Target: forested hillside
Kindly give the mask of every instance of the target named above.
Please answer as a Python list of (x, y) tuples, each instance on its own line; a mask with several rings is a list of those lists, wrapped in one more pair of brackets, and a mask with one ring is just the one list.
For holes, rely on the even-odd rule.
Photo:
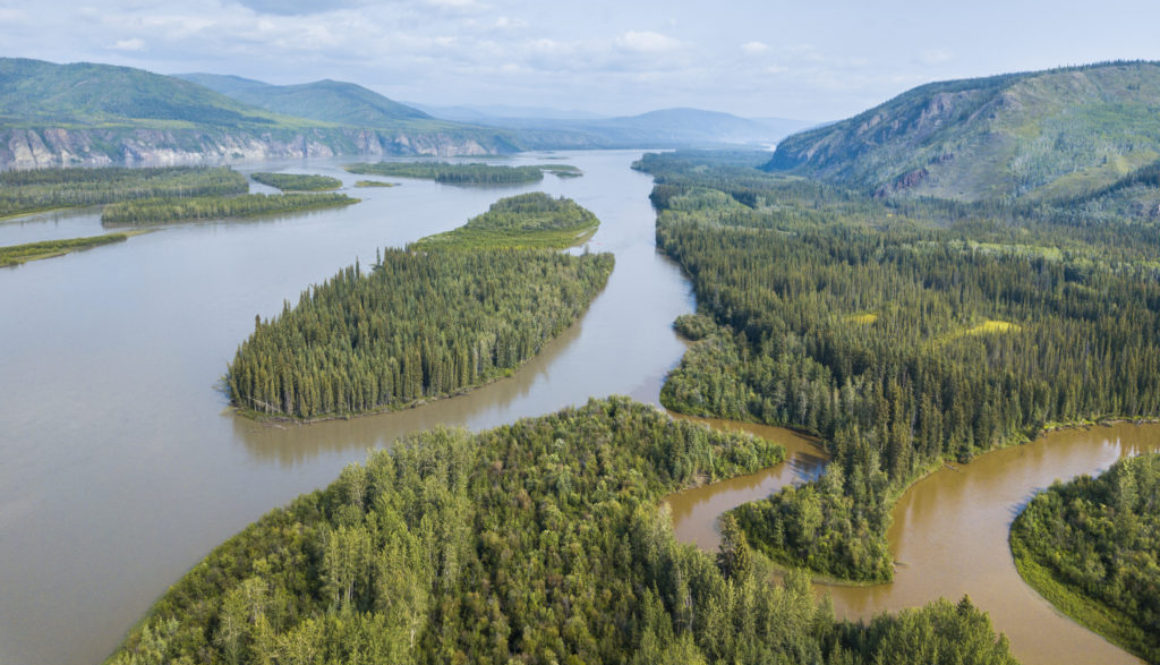
[(934, 83), (921, 86), (846, 120), (792, 136), (781, 142), (766, 169), (798, 173), (885, 196), (914, 195), (969, 200), (1020, 198), (1062, 200), (1090, 193), (1160, 157), (1160, 119), (1154, 111), (1160, 102), (1160, 63), (1116, 62), (1089, 66)]
[(738, 475), (780, 461), (784, 450), (764, 440), (717, 432), (671, 419), (651, 407), (615, 398), (476, 434), (444, 430), (411, 436), (371, 455), (364, 466), (349, 466), (334, 484), (271, 513), (217, 549), (164, 595), (108, 661), (120, 665), (168, 662), (205, 663), (334, 663), (615, 664), (778, 663), (935, 665), (1014, 663), (1004, 638), (996, 639), (988, 619), (964, 599), (874, 619), (869, 626), (835, 623), (826, 604), (817, 607), (804, 576), (791, 575), (784, 586), (772, 584), (768, 566), (738, 539), (718, 561), (688, 545), (677, 545), (658, 502), (664, 494), (693, 483)]
[(892, 502), (913, 480), (946, 460), (963, 462), (995, 446), (1024, 441), (1051, 425), (1111, 417), (1160, 417), (1160, 285), (1156, 227), (1128, 221), (1065, 225), (1052, 214), (1037, 220), (1030, 212), (927, 202), (882, 202), (813, 182), (762, 174), (743, 165), (699, 165), (696, 157), (647, 157), (641, 165), (659, 176), (652, 198), (659, 211), (657, 244), (692, 276), (700, 310), (719, 327), (694, 345), (663, 387), (662, 402), (678, 411), (802, 428), (820, 435), (833, 460), (822, 480), (738, 509), (736, 517), (754, 545), (786, 566), (804, 565), (833, 577), (860, 580), (888, 580), (893, 572), (885, 537)]
[(1020, 573), (1026, 581), (1068, 615), (1153, 664), (1160, 663), (1160, 454), (1122, 460), (1096, 479), (1084, 475), (1068, 483), (1057, 483), (1033, 499), (1011, 526), (1011, 545)]

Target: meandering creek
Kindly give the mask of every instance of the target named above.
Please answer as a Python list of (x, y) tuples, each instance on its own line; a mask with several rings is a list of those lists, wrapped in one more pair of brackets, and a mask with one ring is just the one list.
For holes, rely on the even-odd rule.
[[(614, 393), (656, 404), (662, 379), (685, 350), (669, 326), (676, 316), (694, 309), (690, 286), (678, 269), (655, 251), (650, 178), (628, 168), (640, 152), (561, 153), (562, 161), (584, 169), (584, 177), (502, 188), (457, 188), (412, 179), (390, 189), (350, 189), (363, 204), (259, 221), (214, 222), (173, 226), (117, 244), (0, 271), (0, 441), (0, 663), (79, 665), (102, 660), (156, 597), (210, 550), (265, 512), (334, 479), (343, 466), (406, 433), (442, 424), (481, 429)], [(216, 386), (237, 345), (251, 332), (255, 313), (271, 317), (310, 283), (321, 281), (358, 258), (368, 264), (378, 246), (397, 245), (456, 227), (500, 197), (528, 190), (572, 197), (603, 220), (590, 249), (615, 252), (617, 263), (609, 283), (584, 317), (512, 377), (466, 395), (393, 414), (291, 427), (264, 426), (233, 416)], [(1006, 525), (1031, 492), (1057, 478), (1102, 469), (1122, 454), (1160, 447), (1160, 427), (1121, 426), (1053, 434), (1044, 441), (984, 457), (956, 472), (942, 471), (922, 481), (899, 502), (890, 542), (905, 564), (890, 587), (832, 590), (839, 613), (854, 617), (966, 593), (991, 614), (1024, 663), (1137, 662), (1054, 612), (1017, 578), (1006, 547)], [(678, 537), (710, 549), (716, 544), (715, 517), (728, 508), (821, 473), (825, 458), (807, 439), (778, 428), (749, 428), (788, 445), (788, 462), (766, 472), (670, 497)], [(0, 245), (103, 233), (96, 212), (80, 210), (0, 222)], [(334, 175), (350, 186), (355, 180), (333, 160), (252, 165), (241, 170), (277, 170)], [(504, 163), (541, 163), (552, 155), (521, 155)]]

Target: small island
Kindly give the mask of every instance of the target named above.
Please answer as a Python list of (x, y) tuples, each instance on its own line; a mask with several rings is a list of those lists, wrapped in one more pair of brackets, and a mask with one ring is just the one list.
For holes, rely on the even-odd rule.
[(596, 217), (572, 201), (531, 194), (501, 200), (456, 232), (426, 238), (406, 248), (383, 250), (367, 274), (356, 264), (304, 292), (294, 308), (288, 304), (274, 320), (256, 320), (254, 333), (239, 348), (225, 378), (233, 405), (244, 415), (309, 421), (404, 408), (425, 400), (458, 394), (510, 374), (574, 322), (605, 285), (615, 263), (612, 254), (569, 255), (555, 250), (596, 229)]
[(19, 265), (29, 261), (51, 258), (64, 255), (76, 251), (127, 240), (130, 234), (124, 233), (115, 233), (97, 236), (43, 241), (11, 246), (0, 247), (0, 267), (7, 267)]
[(1010, 544), (1017, 568), (1023, 579), (1059, 610), (1118, 645), (1151, 663), (1160, 663), (1160, 608), (1156, 603), (1156, 590), (1160, 588), (1160, 495), (1160, 453), (1122, 460), (1098, 477), (1082, 476), (1068, 483), (1057, 483), (1035, 497), (1011, 525)]
[(326, 194), (283, 194), (275, 195), (253, 194), (229, 197), (157, 198), (110, 204), (102, 211), (101, 222), (109, 225), (158, 223), (244, 217), (294, 212), (350, 205), (360, 200), (343, 194), (330, 193)]
[(390, 188), (399, 186), (399, 183), (375, 180), (357, 180), (354, 185), (357, 188)]
[(501, 199), (493, 204), (488, 211), (471, 219), (466, 225), (445, 233), (425, 237), (412, 245), (413, 249), (423, 250), (436, 249), (474, 249), (504, 247), (519, 248), (562, 249), (581, 244), (595, 233), (600, 223), (594, 214), (567, 198), (554, 198), (540, 191)]
[(403, 177), (434, 180), (439, 183), (457, 185), (503, 185), (539, 182), (545, 172), (567, 177), (582, 175), (577, 167), (566, 165), (541, 165), (519, 166), (496, 165), (480, 163), (458, 164), (443, 162), (381, 162), (351, 164), (343, 168), (353, 174)]
[(300, 192), (317, 191), (327, 191), (337, 189), (342, 186), (341, 180), (329, 176), (265, 172), (256, 172), (250, 174), (251, 179), (259, 183), (273, 187), (283, 191), (296, 191)]

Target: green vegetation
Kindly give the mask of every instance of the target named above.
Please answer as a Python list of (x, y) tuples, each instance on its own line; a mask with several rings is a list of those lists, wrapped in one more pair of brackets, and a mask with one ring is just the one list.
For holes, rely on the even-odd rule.
[(1131, 220), (1095, 224), (1042, 207), (1015, 208), (936, 201), (880, 200), (817, 183), (761, 173), (740, 162), (672, 154), (645, 158), (640, 166), (658, 176), (652, 198), (658, 210), (657, 244), (692, 277), (700, 312), (716, 326), (694, 344), (663, 387), (661, 402), (679, 412), (801, 428), (820, 436), (832, 459), (824, 479), (737, 509), (736, 519), (755, 547), (785, 566), (805, 566), (829, 576), (858, 581), (890, 580), (892, 566), (885, 538), (893, 502), (909, 484), (947, 459), (966, 461), (980, 452), (1036, 436), (1046, 425), (1122, 416), (1160, 417), (1160, 280), (1158, 227)]
[(341, 187), (342, 183), (339, 179), (327, 176), (263, 172), (257, 172), (249, 175), (254, 181), (286, 191), (322, 191), (333, 190)]
[(454, 249), (520, 248), (562, 249), (578, 245), (592, 236), (599, 226), (599, 221), (594, 214), (569, 199), (562, 197), (555, 199), (544, 193), (536, 192), (501, 199), (492, 205), (487, 212), (473, 218), (465, 225), (448, 232), (422, 238), (411, 247), (415, 250)]
[(74, 251), (127, 240), (129, 234), (119, 233), (98, 236), (37, 242), (11, 246), (0, 247), (0, 267), (6, 267), (18, 265), (29, 261), (55, 257), (64, 255)]
[(373, 188), (377, 187), (382, 188), (387, 188), (399, 186), (399, 183), (374, 180), (357, 180), (353, 186), (363, 188), (368, 187)]
[(1160, 63), (1117, 62), (1088, 66), (928, 84), (912, 90), (849, 119), (783, 139), (767, 167), (815, 177), (881, 195), (915, 195), (967, 200), (1006, 199), (1023, 196), (1059, 202), (1096, 192), (1160, 156), (1160, 118), (1153, 112), (1160, 99)]
[(1013, 663), (1005, 638), (995, 638), (989, 620), (965, 599), (876, 618), (868, 625), (835, 622), (827, 604), (816, 605), (804, 575), (790, 575), (784, 585), (772, 584), (769, 563), (749, 552), (742, 538), (729, 541), (719, 560), (673, 539), (668, 516), (657, 507), (663, 495), (697, 482), (739, 475), (781, 460), (782, 448), (762, 440), (674, 421), (651, 407), (615, 398), (475, 434), (445, 430), (410, 436), (344, 470), (335, 483), (272, 512), (218, 548), (170, 589), (107, 662), (120, 665), (167, 662), (264, 663), (332, 663), (619, 664), (776, 663), (936, 665), (1005, 665)]
[(430, 237), (405, 249), (386, 249), (367, 276), (356, 266), (345, 269), (329, 281), (304, 292), (296, 308), (287, 305), (275, 321), (257, 322), (254, 334), (239, 349), (227, 376), (232, 402), (249, 414), (310, 419), (403, 408), (420, 400), (453, 395), (506, 375), (539, 352), (542, 346), (573, 323), (604, 285), (615, 263), (611, 254), (572, 256), (541, 248), (558, 246), (562, 234), (576, 242), (575, 228), (599, 224), (594, 215), (570, 200), (530, 194), (500, 200), (457, 232)]
[(343, 194), (282, 194), (276, 195), (252, 194), (230, 197), (162, 198), (147, 199), (110, 204), (104, 208), (101, 218), (103, 224), (142, 224), (243, 217), (294, 212), (349, 205), (360, 201)]
[(1069, 616), (1151, 663), (1160, 663), (1160, 454), (1122, 460), (1098, 478), (1083, 476), (1067, 484), (1057, 483), (1034, 498), (1012, 524), (1010, 540), (1017, 567), (1024, 580)]
[(107, 167), (24, 170), (0, 172), (0, 217), (58, 208), (88, 206), (142, 198), (200, 196), (221, 196), (245, 193), (248, 187), (245, 177), (229, 168), (187, 167), (145, 168), (121, 168)]
[(381, 162), (352, 164), (345, 167), (348, 172), (363, 175), (392, 176), (434, 180), (441, 183), (459, 185), (489, 185), (530, 183), (542, 180), (544, 171), (559, 175), (576, 176), (582, 174), (576, 167), (555, 164), (535, 166), (518, 166), (494, 165), (481, 163), (455, 164), (444, 162)]

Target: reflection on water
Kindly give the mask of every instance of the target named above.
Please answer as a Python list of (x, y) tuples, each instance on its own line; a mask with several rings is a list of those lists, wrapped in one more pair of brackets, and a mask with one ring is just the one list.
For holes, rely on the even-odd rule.
[[(838, 617), (867, 620), (879, 613), (920, 606), (941, 596), (954, 600), (969, 594), (975, 604), (990, 613), (995, 628), (1009, 636), (1013, 652), (1024, 665), (1108, 663), (1138, 664), (1142, 662), (1066, 618), (1020, 580), (1007, 545), (1009, 525), (1034, 494), (1056, 481), (1102, 472), (1120, 458), (1160, 450), (1160, 425), (1121, 424), (1054, 432), (1030, 444), (989, 453), (965, 465), (948, 466), (919, 481), (905, 493), (893, 511), (893, 524), (887, 535), (897, 564), (893, 583), (868, 587), (816, 585), (818, 592), (831, 594)], [(718, 515), (736, 506), (763, 497), (789, 483), (817, 476), (822, 460), (803, 473), (793, 471), (791, 463), (761, 473), (668, 497), (673, 507), (674, 529), (679, 539), (714, 551), (720, 543), (715, 527)]]

